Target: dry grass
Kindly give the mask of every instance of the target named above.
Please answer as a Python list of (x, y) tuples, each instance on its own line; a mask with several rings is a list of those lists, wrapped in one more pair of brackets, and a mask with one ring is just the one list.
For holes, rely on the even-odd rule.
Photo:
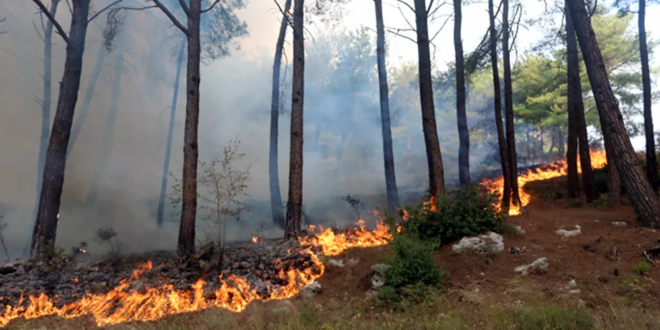
[[(630, 292), (622, 296), (611, 296), (604, 292), (589, 291), (576, 295), (556, 295), (551, 299), (529, 278), (517, 278), (510, 281), (504, 291), (490, 292), (477, 282), (461, 289), (453, 289), (438, 295), (425, 303), (413, 306), (404, 312), (392, 312), (384, 308), (375, 308), (373, 298), (349, 296), (345, 294), (334, 297), (320, 297), (312, 300), (292, 299), (293, 305), (281, 302), (254, 303), (243, 313), (235, 314), (215, 308), (194, 313), (173, 316), (156, 322), (121, 324), (104, 328), (116, 330), (162, 330), (271, 329), (275, 330), (322, 329), (446, 329), (457, 330), (468, 329), (581, 330), (592, 329), (617, 330), (660, 329), (660, 306), (656, 298), (645, 292)], [(50, 330), (97, 329), (92, 320), (83, 318), (68, 320), (52, 318), (14, 321), (7, 329), (46, 329)], [(288, 313), (273, 313), (273, 309), (285, 305), (293, 308)]]

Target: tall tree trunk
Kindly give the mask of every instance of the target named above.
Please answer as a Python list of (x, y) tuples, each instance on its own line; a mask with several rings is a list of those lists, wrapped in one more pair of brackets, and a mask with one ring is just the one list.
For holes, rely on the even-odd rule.
[(469, 149), (470, 145), (466, 111), (466, 91), (465, 82), (464, 59), (463, 48), (461, 36), (462, 12), (462, 0), (454, 0), (454, 40), (456, 71), (456, 90), (457, 122), (459, 137), (459, 181), (461, 185), (466, 185), (470, 183)]
[(645, 226), (660, 227), (660, 204), (642, 169), (639, 164), (629, 137), (616, 99), (612, 91), (608, 76), (598, 44), (584, 5), (584, 0), (569, 1), (570, 11), (580, 44), (599, 113), (601, 124), (606, 142), (606, 146), (610, 147), (607, 153), (611, 155), (614, 165), (619, 172), (630, 201), (640, 220)]
[(588, 203), (591, 203), (599, 198), (599, 193), (596, 186), (590, 158), (589, 145), (584, 112), (584, 104), (583, 104), (577, 42), (574, 28), (567, 4), (569, 0), (565, 0), (567, 45), (567, 70), (568, 126), (568, 149), (567, 154), (568, 172), (569, 194), (573, 197), (579, 197), (579, 187), (577, 161), (578, 147), (579, 151), (580, 166), (582, 174), (583, 189)]
[(184, 157), (182, 187), (182, 207), (177, 252), (179, 257), (185, 260), (194, 253), (195, 235), (195, 224), (197, 209), (197, 184), (198, 150), (199, 105), (200, 99), (200, 59), (201, 53), (200, 34), (201, 0), (190, 0), (188, 19), (188, 35), (187, 44), (188, 48), (187, 61), (187, 91), (186, 114), (184, 134)]
[(289, 188), (287, 206), (287, 213), (285, 233), (285, 238), (290, 239), (297, 239), (299, 236), (302, 222), (303, 184), (303, 121), (305, 60), (304, 47), (304, 36), (303, 32), (304, 14), (303, 10), (304, 0), (296, 0), (294, 6), (293, 21), (294, 19), (293, 32), (294, 37), (293, 46), (293, 77), (292, 92), (290, 149), (289, 176)]
[(280, 106), (280, 79), (282, 55), (286, 32), (289, 21), (287, 14), (291, 6), (291, 0), (286, 0), (283, 10), (285, 14), (283, 15), (278, 36), (272, 71), (271, 115), (269, 161), (269, 180), (271, 200), (271, 207), (273, 223), (282, 228), (285, 228), (285, 221), (279, 180), (278, 157), (279, 116)]
[(417, 32), (418, 59), (420, 90), (420, 94), (423, 128), (428, 165), (429, 177), (429, 193), (436, 198), (445, 194), (444, 177), (444, 171), (440, 146), (438, 138), (434, 106), (431, 68), (430, 47), (430, 42), (428, 34), (428, 15), (425, 0), (414, 0)]
[[(94, 95), (95, 88), (101, 73), (105, 59), (108, 53), (104, 43), (101, 43), (96, 62), (91, 75), (90, 75), (85, 94), (80, 107), (78, 116), (73, 125), (68, 150), (71, 150), (75, 144), (80, 133), (90, 108), (91, 102)], [(67, 154), (67, 160), (69, 155)]]
[[(52, 99), (52, 40), (53, 24), (50, 20), (46, 20), (44, 31), (44, 54), (43, 93), (41, 108), (42, 108), (42, 119), (40, 143), (37, 166), (38, 170), (35, 202), (33, 214), (33, 218), (36, 220), (39, 207), (39, 203), (43, 178), (44, 165), (47, 151), (50, 131), (50, 111)], [(50, 15), (55, 17), (58, 5), (60, 0), (51, 0)], [(30, 237), (28, 237), (22, 254), (27, 255), (30, 244)]]
[(603, 134), (605, 142), (606, 156), (608, 167), (607, 185), (608, 191), (608, 206), (619, 206), (621, 203), (621, 196), (622, 192), (621, 181), (621, 177), (619, 172), (615, 165), (614, 160), (614, 150), (610, 143), (608, 138), (604, 136), (608, 134), (603, 129)]
[(374, 0), (376, 13), (377, 43), (377, 60), (380, 98), (381, 122), (383, 145), (384, 167), (385, 171), (386, 187), (388, 206), (388, 212), (395, 215), (396, 209), (400, 204), (396, 180), (390, 117), (389, 96), (389, 92), (387, 76), (387, 71), (385, 59), (385, 42), (382, 0)]
[(55, 241), (60, 203), (64, 180), (67, 147), (69, 141), (75, 108), (77, 101), (82, 68), (85, 40), (88, 24), (88, 15), (90, 0), (73, 0), (73, 10), (69, 35), (69, 41), (66, 48), (66, 55), (64, 73), (60, 85), (59, 97), (45, 161), (37, 220), (34, 227), (30, 253), (34, 257), (38, 255), (44, 246)]
[(642, 73), (643, 90), (644, 120), (646, 143), (647, 176), (653, 190), (657, 192), (660, 184), (658, 177), (658, 164), (655, 147), (655, 135), (653, 126), (652, 109), (652, 97), (648, 50), (645, 25), (646, 8), (646, 0), (639, 0), (638, 20), (639, 38)]
[(125, 33), (121, 29), (117, 42), (119, 46), (119, 50), (115, 58), (113, 80), (113, 86), (111, 96), (111, 102), (109, 108), (107, 121), (102, 142), (100, 157), (91, 185), (86, 198), (87, 204), (94, 204), (98, 198), (101, 183), (106, 172), (113, 144), (114, 129), (116, 121), (116, 116), (118, 111), (121, 92), (121, 85), (124, 72), (124, 65), (125, 61), (124, 56), (125, 47), (124, 45)]
[(510, 61), (509, 28), (509, 0), (503, 0), (503, 15), (502, 20), (503, 38), (502, 42), (504, 74), (505, 106), (506, 136), (509, 160), (510, 178), (511, 176), (510, 186), (512, 193), (513, 202), (518, 205), (522, 205), (521, 204), (517, 179), (518, 174), (517, 163), (517, 158), (515, 134), (513, 105), (511, 67)]
[(495, 25), (495, 15), (494, 11), (493, 0), (489, 0), (488, 4), (489, 8), (490, 30), (490, 45), (491, 61), (494, 90), (494, 107), (499, 149), (500, 159), (503, 175), (504, 183), (501, 206), (502, 210), (508, 210), (510, 204), (511, 176), (511, 172), (509, 169), (509, 153), (504, 132), (501, 108), (501, 94), (497, 53), (497, 35)]
[(158, 227), (162, 227), (164, 220), (164, 214), (165, 200), (167, 192), (168, 178), (174, 128), (179, 90), (180, 78), (184, 57), (186, 42), (182, 40), (177, 60), (177, 66), (173, 90), (170, 117), (165, 154), (159, 199), (157, 214), (157, 221)]

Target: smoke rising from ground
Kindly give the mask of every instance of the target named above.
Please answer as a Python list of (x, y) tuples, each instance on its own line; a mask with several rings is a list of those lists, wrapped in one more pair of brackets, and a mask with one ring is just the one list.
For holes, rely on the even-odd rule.
[[(80, 136), (69, 152), (56, 245), (68, 248), (84, 240), (91, 244), (90, 251), (95, 254), (105, 253), (105, 249), (92, 241), (94, 230), (100, 227), (113, 227), (124, 246), (123, 252), (175, 248), (178, 223), (170, 220), (162, 230), (156, 227), (155, 211), (159, 192), (176, 64), (171, 53), (176, 53), (179, 31), (172, 27), (162, 13), (154, 9), (150, 11), (131, 12), (124, 27), (126, 34), (126, 62), (111, 150), (97, 203), (87, 204), (85, 200), (100, 159), (100, 152), (110, 104), (116, 51), (108, 55)], [(339, 198), (348, 194), (362, 197), (367, 209), (385, 205), (385, 193), (374, 34), (336, 30), (330, 34), (312, 26), (314, 38), (307, 38), (305, 121), (304, 202), (306, 215), (315, 223), (343, 223), (356, 221), (349, 206)], [(250, 35), (237, 41), (241, 49), (233, 49), (230, 56), (201, 67), (200, 161), (220, 156), (225, 143), (236, 136), (240, 139), (246, 162), (255, 162), (247, 194), (254, 209), (238, 222), (230, 221), (230, 239), (243, 240), (257, 233), (260, 225), (264, 223), (270, 237), (281, 233), (271, 228), (268, 181), (268, 153), (271, 69), (274, 50), (254, 47), (267, 39), (274, 45), (279, 18), (271, 3), (260, 0), (251, 3), (238, 15), (247, 22)], [(2, 116), (0, 123), (0, 213), (9, 225), (4, 234), (12, 257), (19, 256), (32, 228), (36, 188), (41, 112), (35, 100), (42, 95), (43, 45), (32, 23), (40, 30), (39, 16), (32, 2), (13, 0), (0, 5), (1, 16), (6, 16), (5, 34), (0, 36), (0, 108)], [(393, 134), (398, 187), (404, 196), (420, 196), (427, 181), (425, 149), (422, 136), (415, 68), (408, 66), (390, 74), (390, 85), (398, 73), (400, 86), (392, 85)], [(447, 182), (457, 181), (456, 159), (458, 144), (453, 103), (435, 100)], [(283, 86), (285, 93), (283, 114), (280, 120), (279, 165), (282, 194), (286, 198), (288, 175), (290, 70)], [(170, 170), (177, 177), (181, 176), (185, 103), (185, 77), (181, 78)], [(77, 113), (102, 42), (101, 28), (104, 18), (89, 27)], [(53, 117), (64, 63), (64, 42), (53, 34)], [(66, 3), (61, 3), (57, 17), (66, 31), (69, 23)], [(473, 146), (472, 169), (477, 167), (485, 151)], [(345, 42), (357, 38), (363, 43), (352, 48)], [(210, 226), (198, 217), (199, 225)], [(197, 236), (202, 240), (204, 235), (200, 229)], [(285, 52), (291, 55), (290, 42)]]

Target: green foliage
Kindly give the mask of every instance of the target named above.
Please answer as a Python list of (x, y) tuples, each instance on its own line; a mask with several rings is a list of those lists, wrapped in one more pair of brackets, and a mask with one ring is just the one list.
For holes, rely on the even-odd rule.
[(455, 192), (441, 198), (437, 204), (438, 212), (430, 210), (422, 204), (412, 208), (407, 208), (408, 220), (403, 223), (403, 232), (424, 241), (429, 241), (439, 247), (440, 242), (451, 243), (465, 236), (473, 236), (488, 231), (500, 232), (503, 227), (504, 213), (496, 211), (495, 207), (497, 196), (478, 186), (465, 186)]
[(55, 245), (53, 240), (51, 240), (39, 250), (39, 253), (35, 260), (38, 263), (45, 265), (45, 270), (48, 271), (60, 270), (65, 267), (69, 260), (68, 256), (65, 253), (65, 249)]
[(635, 265), (635, 273), (636, 273), (643, 276), (644, 275), (648, 274), (650, 270), (650, 266), (647, 262), (643, 261), (641, 261)]
[(425, 241), (421, 241), (407, 235), (400, 235), (398, 234), (394, 236), (394, 244), (395, 256), (389, 268), (386, 272), (386, 283), (396, 289), (399, 289), (407, 286), (420, 284), (435, 286), (440, 284), (444, 275), (440, 268), (435, 263), (433, 259), (433, 255), (438, 246)]
[(513, 314), (514, 327), (517, 329), (534, 330), (544, 330), (548, 329), (561, 330), (585, 330), (594, 328), (594, 320), (590, 313), (585, 308), (564, 308), (557, 306), (548, 306), (544, 307), (530, 308), (522, 307), (516, 308)]

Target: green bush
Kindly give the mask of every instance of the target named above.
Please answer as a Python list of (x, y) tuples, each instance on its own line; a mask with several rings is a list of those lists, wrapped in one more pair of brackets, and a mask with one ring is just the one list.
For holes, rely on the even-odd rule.
[(590, 313), (584, 308), (569, 309), (556, 306), (547, 306), (545, 307), (531, 308), (521, 307), (515, 309), (513, 316), (514, 326), (516, 329), (533, 330), (543, 330), (547, 329), (566, 330), (585, 330), (594, 328), (594, 320)]
[(406, 208), (409, 220), (402, 222), (403, 232), (407, 235), (413, 236), (425, 241), (430, 241), (438, 245), (442, 242), (450, 243), (466, 236), (473, 236), (488, 231), (499, 232), (503, 227), (504, 214), (495, 210), (494, 206), (497, 201), (497, 196), (482, 188), (474, 185), (461, 188), (455, 192), (439, 199), (437, 205), (438, 211), (436, 212), (427, 209), (423, 203), (411, 208)]
[(439, 245), (418, 240), (412, 237), (398, 234), (394, 236), (394, 245), (395, 255), (393, 260), (385, 273), (388, 286), (398, 289), (411, 285), (415, 285), (419, 283), (426, 285), (436, 286), (440, 284), (443, 278), (444, 274), (440, 268), (435, 263), (433, 259), (433, 254)]
[(643, 261), (641, 261), (635, 265), (635, 272), (640, 275), (644, 275), (648, 274), (650, 270), (650, 266), (647, 262)]

